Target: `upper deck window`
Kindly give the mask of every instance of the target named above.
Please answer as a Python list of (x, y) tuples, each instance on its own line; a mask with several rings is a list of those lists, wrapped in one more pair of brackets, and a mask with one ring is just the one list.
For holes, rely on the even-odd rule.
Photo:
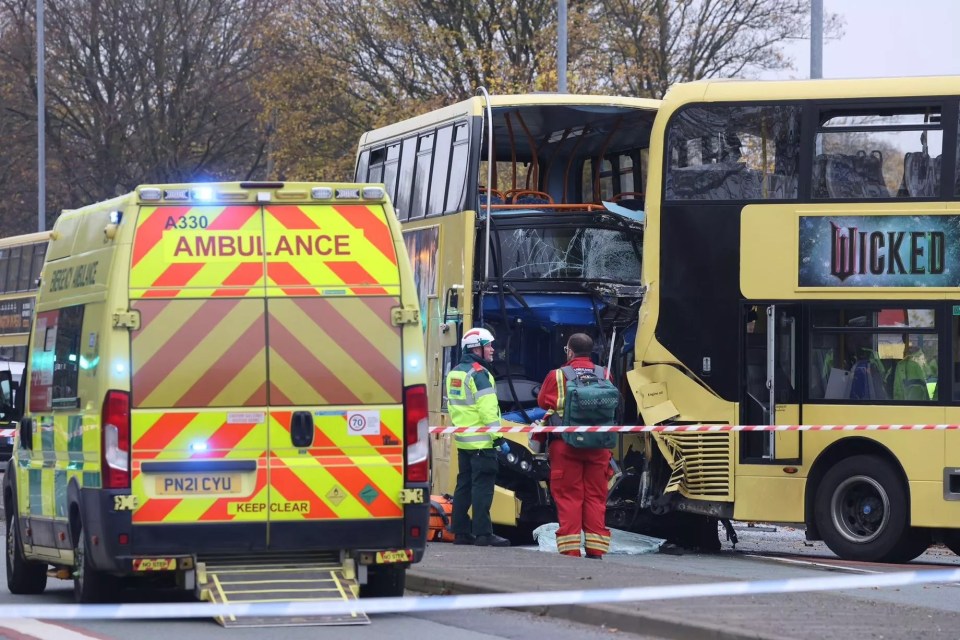
[(764, 200), (797, 198), (798, 187), (800, 108), (795, 106), (745, 106), (703, 105), (684, 109), (673, 118), (668, 131), (667, 167), (664, 198), (671, 200)]
[(831, 109), (821, 111), (820, 126), (816, 136), (811, 181), (811, 196), (816, 199), (932, 198), (940, 194), (943, 136), (939, 106), (918, 107)]

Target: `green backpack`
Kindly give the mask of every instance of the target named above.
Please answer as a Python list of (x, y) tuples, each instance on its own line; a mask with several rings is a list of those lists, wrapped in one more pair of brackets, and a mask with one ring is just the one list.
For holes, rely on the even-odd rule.
[[(615, 424), (617, 410), (620, 406), (621, 396), (616, 387), (606, 378), (602, 367), (596, 365), (593, 372), (578, 373), (570, 365), (560, 368), (566, 382), (562, 426), (611, 426)], [(613, 432), (562, 432), (561, 437), (570, 446), (581, 448), (614, 448), (617, 442), (617, 434)]]

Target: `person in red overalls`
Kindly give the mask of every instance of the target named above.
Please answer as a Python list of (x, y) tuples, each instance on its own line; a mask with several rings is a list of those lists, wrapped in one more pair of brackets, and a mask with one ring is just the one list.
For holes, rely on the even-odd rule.
[[(581, 531), (585, 534), (586, 558), (600, 559), (609, 550), (610, 532), (605, 525), (605, 515), (609, 477), (612, 472), (610, 467), (611, 451), (607, 449), (580, 448), (569, 445), (557, 434), (536, 434), (538, 440), (547, 442), (550, 464), (550, 489), (557, 508), (559, 524), (557, 535), (558, 551), (562, 554), (581, 557)], [(560, 424), (563, 414), (566, 380), (560, 368), (548, 372), (538, 395), (538, 406), (548, 411), (543, 421), (548, 424)], [(570, 336), (564, 349), (568, 359), (566, 364), (578, 372), (594, 372), (595, 366), (590, 357), (593, 347), (593, 338), (581, 332)]]

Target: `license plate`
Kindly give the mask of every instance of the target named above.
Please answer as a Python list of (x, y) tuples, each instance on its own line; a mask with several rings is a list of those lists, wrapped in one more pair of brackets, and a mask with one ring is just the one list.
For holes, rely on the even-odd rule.
[(236, 473), (194, 473), (190, 474), (166, 474), (157, 476), (155, 480), (155, 488), (157, 495), (167, 496), (172, 495), (233, 495), (242, 493), (242, 474)]

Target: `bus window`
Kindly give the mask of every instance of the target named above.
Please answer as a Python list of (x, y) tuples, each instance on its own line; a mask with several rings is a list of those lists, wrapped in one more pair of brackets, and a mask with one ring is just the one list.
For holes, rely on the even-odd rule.
[(617, 188), (617, 193), (639, 191), (635, 189), (634, 178), (635, 170), (633, 158), (631, 155), (622, 154), (618, 156), (618, 170), (619, 174)]
[(425, 215), (428, 202), (430, 183), (430, 175), (434, 137), (433, 132), (419, 136), (415, 164), (415, 170), (412, 197), (410, 207), (410, 218), (419, 218)]
[(396, 199), (394, 203), (398, 218), (402, 221), (407, 219), (410, 215), (410, 207), (416, 151), (417, 138), (412, 137), (403, 140), (401, 150), (400, 169)]
[(9, 290), (6, 286), (6, 278), (10, 263), (9, 250), (0, 250), (0, 292), (6, 292)]
[[(956, 172), (955, 181), (955, 195), (960, 196), (960, 140), (958, 140), (956, 155), (957, 162), (956, 163), (955, 174)], [(958, 129), (958, 136), (960, 136), (960, 129)]]
[(20, 246), (11, 247), (8, 257), (8, 268), (5, 280), (5, 291), (10, 292), (19, 291), (19, 271), (21, 267), (21, 257), (22, 255)]
[(445, 213), (452, 213), (462, 210), (464, 206), (463, 199), (466, 186), (466, 181), (469, 165), (469, 131), (467, 123), (460, 123), (455, 125), (454, 132), (454, 140), (451, 159)]
[(581, 179), (581, 202), (594, 202), (593, 176), (593, 162), (591, 158), (588, 158), (584, 160)]
[(386, 159), (384, 164), (383, 179), (387, 193), (393, 202), (396, 198), (396, 190), (400, 151), (400, 143), (396, 143), (388, 146), (386, 150)]
[(370, 155), (370, 164), (366, 182), (378, 183), (383, 181), (383, 175), (384, 163), (386, 156), (386, 151), (383, 147), (372, 151)]
[(671, 123), (668, 134), (667, 163), (665, 198), (673, 200), (726, 200), (791, 199), (797, 197), (799, 153), (800, 108), (793, 106), (720, 106), (694, 106), (680, 111)]
[(938, 195), (943, 139), (939, 107), (920, 107), (874, 110), (861, 109), (833, 109), (821, 112), (821, 125), (815, 139), (816, 149), (812, 171), (812, 197), (820, 199), (856, 199), (933, 197)]
[(891, 401), (903, 404), (926, 403), (936, 400), (939, 339), (936, 331), (935, 312), (931, 309), (910, 309), (846, 308), (818, 308), (812, 311), (809, 350), (808, 394), (810, 399), (845, 400), (862, 402)]
[(365, 182), (366, 180), (368, 169), (370, 152), (366, 150), (359, 155), (355, 178), (357, 182)]
[(443, 213), (447, 189), (447, 184), (452, 148), (452, 126), (447, 126), (437, 130), (431, 181), (433, 186), (430, 192), (430, 198), (428, 210), (428, 215), (434, 215)]

